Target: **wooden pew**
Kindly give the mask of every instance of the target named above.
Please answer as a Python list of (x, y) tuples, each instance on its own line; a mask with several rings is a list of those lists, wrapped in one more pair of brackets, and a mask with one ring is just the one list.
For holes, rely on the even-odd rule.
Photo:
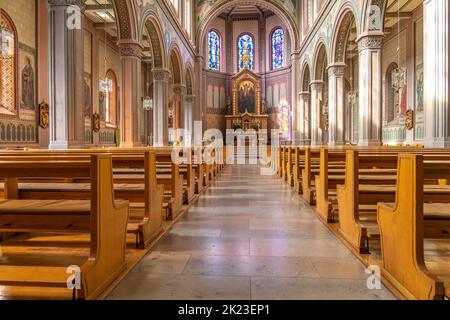
[[(162, 214), (164, 187), (157, 184), (156, 165), (156, 154), (152, 152), (146, 152), (142, 154), (115, 154), (112, 158), (114, 174), (113, 178), (115, 183), (114, 187), (116, 198), (130, 201), (130, 214), (127, 232), (136, 235), (136, 247), (145, 248), (162, 233)], [(85, 200), (90, 198), (90, 177), (77, 177), (68, 180), (48, 179), (29, 179), (28, 181), (21, 179), (17, 195), (18, 199), (53, 200), (63, 197), (74, 200)], [(3, 159), (19, 162), (26, 161), (33, 161), (37, 162), (53, 160), (79, 161), (88, 159), (89, 155), (85, 154), (77, 155), (73, 154), (69, 155), (59, 153), (36, 156), (29, 156), (27, 152), (19, 156), (3, 156)], [(137, 173), (133, 170), (143, 174), (130, 174), (130, 168), (132, 173)], [(120, 173), (125, 168), (125, 172)]]
[(446, 161), (426, 161), (427, 157), (422, 155), (405, 154), (399, 156), (398, 165), (398, 176), (394, 204), (378, 204), (378, 222), (381, 233), (382, 273), (403, 295), (410, 299), (441, 299), (445, 296), (450, 298), (450, 258), (448, 254), (450, 247), (450, 192), (440, 194), (438, 199), (432, 198), (430, 203), (424, 186), (427, 179), (450, 179), (450, 158)]
[[(376, 219), (376, 206), (378, 202), (392, 203), (395, 199), (395, 190), (396, 178), (392, 177), (392, 174), (381, 175), (370, 178), (361, 177), (362, 173), (370, 175), (370, 170), (393, 170), (394, 176), (397, 172), (398, 151), (384, 154), (379, 154), (376, 152), (361, 154), (357, 151), (353, 150), (347, 152), (345, 185), (338, 185), (337, 188), (339, 221), (339, 230), (346, 240), (361, 253), (369, 253), (369, 239), (378, 239), (380, 235)], [(430, 201), (437, 201), (441, 196), (442, 188), (436, 187), (438, 180), (428, 180), (426, 191), (427, 196)], [(438, 159), (445, 160), (449, 154), (440, 154), (434, 151), (426, 155), (427, 158), (438, 160)]]
[(332, 214), (332, 204), (336, 197), (336, 187), (339, 182), (342, 182), (340, 178), (334, 179), (330, 179), (329, 170), (331, 169), (329, 167), (332, 163), (334, 168), (342, 166), (342, 170), (337, 169), (333, 172), (330, 172), (330, 174), (344, 173), (345, 165), (345, 158), (346, 156), (344, 151), (333, 152), (325, 148), (321, 148), (320, 153), (320, 162), (319, 175), (315, 175), (316, 212), (317, 211), (320, 218), (324, 221), (328, 223), (334, 222), (334, 218)]
[[(126, 268), (125, 257), (126, 233), (129, 206), (127, 201), (115, 201), (112, 180), (112, 164), (111, 157), (106, 155), (92, 155), (90, 161), (57, 161), (25, 162), (0, 161), (0, 177), (6, 179), (6, 191), (7, 199), (0, 201), (0, 232), (29, 232), (90, 233), (90, 253), (80, 266), (81, 288), (76, 290), (76, 296), (80, 299), (96, 299)], [(57, 178), (66, 178), (89, 177), (91, 182), (91, 196), (89, 201), (53, 200), (16, 200), (15, 197), (18, 193), (18, 178), (46, 178), (48, 177)], [(53, 265), (48, 261), (40, 261), (39, 265), (32, 259), (25, 256), (20, 258), (20, 263), (9, 262), (0, 264), (0, 285), (13, 286), (44, 287), (54, 287), (67, 288), (68, 273), (66, 273), (68, 265), (63, 267)], [(70, 250), (66, 253), (70, 257)]]
[(385, 180), (381, 186), (374, 185), (360, 188), (360, 169), (395, 169), (397, 165), (397, 154), (390, 155), (376, 156), (377, 154), (360, 156), (358, 151), (352, 150), (346, 152), (345, 185), (337, 185), (338, 210), (339, 218), (339, 231), (348, 242), (361, 253), (369, 253), (369, 237), (373, 237), (377, 238), (379, 234), (372, 206), (376, 206), (378, 201), (393, 202), (392, 189), (385, 185), (395, 185), (395, 180)]

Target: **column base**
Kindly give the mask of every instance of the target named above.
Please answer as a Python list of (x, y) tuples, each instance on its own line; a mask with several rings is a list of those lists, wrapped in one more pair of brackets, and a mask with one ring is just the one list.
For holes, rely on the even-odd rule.
[(49, 150), (59, 150), (76, 149), (80, 149), (86, 146), (83, 144), (76, 143), (72, 143), (68, 141), (51, 141), (48, 147)]
[(382, 146), (382, 142), (378, 140), (361, 140), (358, 142), (358, 146)]
[(333, 142), (334, 141), (328, 143), (329, 146), (341, 146), (345, 145), (345, 142), (343, 141), (335, 141)]
[(426, 140), (424, 143), (425, 147), (428, 148), (446, 148), (450, 147), (450, 137), (446, 137), (448, 138), (438, 138), (431, 140)]
[(121, 142), (120, 147), (121, 148), (134, 148), (141, 147), (143, 146), (141, 142)]

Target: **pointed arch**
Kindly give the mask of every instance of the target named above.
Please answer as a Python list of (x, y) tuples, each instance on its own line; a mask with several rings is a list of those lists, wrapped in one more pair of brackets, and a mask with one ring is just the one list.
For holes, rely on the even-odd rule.
[(173, 81), (174, 84), (180, 84), (184, 83), (182, 61), (180, 51), (178, 47), (176, 45), (172, 45), (172, 47), (170, 51), (170, 64)]
[(192, 67), (189, 65), (186, 70), (185, 72), (185, 76), (186, 94), (189, 95), (194, 95), (194, 80), (193, 76)]
[(137, 18), (136, 9), (133, 1), (125, 0), (112, 0), (112, 3), (116, 18), (118, 31), (118, 40), (131, 39), (138, 40), (137, 23)]
[(314, 57), (314, 69), (313, 80), (325, 80), (324, 78), (324, 74), (326, 70), (326, 68), (328, 64), (328, 56), (326, 47), (324, 43), (325, 42), (319, 41), (318, 45), (317, 45)]
[(349, 39), (352, 31), (351, 28), (354, 22), (356, 25), (356, 32), (357, 38), (360, 33), (359, 28), (359, 24), (355, 22), (357, 22), (357, 17), (356, 12), (352, 4), (353, 3), (349, 1), (344, 3), (341, 7), (338, 15), (334, 24), (333, 25), (337, 27), (334, 30), (332, 41), (330, 62), (335, 63), (339, 62), (341, 63), (345, 63), (345, 58)]
[(144, 17), (145, 21), (142, 25), (142, 28), (140, 32), (139, 40), (141, 43), (145, 32), (147, 33), (149, 38), (151, 47), (153, 64), (153, 68), (163, 68), (167, 67), (166, 54), (165, 55), (166, 50), (165, 47), (163, 34), (160, 22), (153, 13), (152, 11), (148, 11)]
[(311, 75), (310, 68), (308, 63), (304, 63), (303, 67), (302, 78), (302, 91), (304, 92), (308, 92), (310, 91)]

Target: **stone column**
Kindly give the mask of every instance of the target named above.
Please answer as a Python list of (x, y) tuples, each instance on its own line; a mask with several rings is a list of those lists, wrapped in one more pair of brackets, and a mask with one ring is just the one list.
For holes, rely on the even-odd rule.
[(142, 97), (141, 89), (142, 85), (141, 78), (141, 70), (142, 48), (141, 44), (133, 40), (122, 40), (118, 42), (122, 67), (122, 80), (121, 89), (122, 93), (121, 100), (122, 101), (121, 105), (123, 110), (122, 123), (122, 130), (121, 134), (122, 138), (121, 147), (137, 147), (142, 145), (141, 140), (141, 132), (140, 128), (141, 124), (140, 118), (142, 105), (141, 97)]
[[(185, 99), (184, 98), (186, 94), (186, 85), (176, 84), (173, 87), (174, 112), (175, 116), (174, 127), (174, 129), (185, 129), (184, 124), (184, 114), (185, 112), (184, 107), (184, 103)], [(179, 137), (177, 133), (175, 136), (178, 141)]]
[(194, 129), (193, 125), (193, 110), (195, 103), (196, 97), (193, 95), (186, 95), (184, 98), (184, 128), (186, 131), (185, 142), (186, 140), (186, 146), (191, 146), (192, 144), (193, 130)]
[(320, 80), (311, 82), (311, 101), (310, 118), (311, 132), (310, 130), (311, 140), (311, 145), (321, 145), (323, 144), (321, 128), (320, 129), (321, 110), (320, 106), (323, 98), (323, 89), (324, 83)]
[(153, 71), (153, 86), (154, 90), (153, 97), (153, 102), (154, 106), (153, 111), (154, 112), (153, 117), (153, 130), (154, 146), (160, 147), (168, 145), (168, 91), (169, 81), (168, 83), (170, 72), (168, 69), (159, 68), (155, 68)]
[(294, 144), (298, 144), (302, 140), (300, 130), (301, 123), (298, 121), (300, 110), (299, 112), (300, 104), (299, 97), (295, 93), (299, 92), (300, 88), (299, 85), (300, 83), (298, 75), (299, 73), (299, 65), (300, 55), (297, 53), (293, 53), (291, 56), (292, 65), (291, 88), (292, 96), (291, 103), (293, 112), (292, 117), (292, 135), (291, 139)]
[(363, 146), (378, 145), (382, 145), (382, 72), (381, 68), (382, 62), (381, 58), (382, 56), (383, 33), (372, 33), (368, 34), (364, 34), (357, 39), (359, 50), (359, 144)]
[[(84, 0), (49, 0), (49, 32), (50, 36), (49, 47), (49, 98), (50, 120), (50, 138), (49, 149), (57, 149), (78, 148), (84, 144), (84, 123), (83, 60), (83, 16), (85, 8)], [(75, 24), (70, 24), (71, 20)]]
[(345, 82), (344, 78), (345, 72), (345, 64), (335, 64), (328, 67), (329, 83), (329, 145), (343, 145), (345, 141), (345, 119), (346, 115), (345, 108)]
[(300, 137), (300, 145), (308, 145), (311, 143), (310, 128), (310, 92), (299, 92), (299, 111), (298, 118)]
[(424, 3), (424, 103), (425, 128), (425, 143), (427, 147), (450, 147), (450, 111), (449, 113), (450, 91), (449, 77), (450, 71), (450, 41), (449, 37), (450, 27), (450, 4), (448, 0), (425, 0)]
[(206, 108), (205, 97), (206, 93), (204, 89), (203, 69), (204, 65), (204, 58), (201, 56), (197, 56), (195, 60), (195, 68), (196, 84), (197, 82), (196, 88), (197, 94), (196, 105), (194, 108), (193, 113), (194, 121), (203, 121), (202, 125), (204, 130), (206, 123), (205, 124), (206, 116)]

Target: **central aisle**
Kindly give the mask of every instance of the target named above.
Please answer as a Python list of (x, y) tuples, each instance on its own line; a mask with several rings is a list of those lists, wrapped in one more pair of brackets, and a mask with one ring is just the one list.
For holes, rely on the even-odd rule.
[(369, 290), (366, 284), (368, 276), (364, 267), (350, 252), (318, 219), (310, 208), (283, 182), (275, 176), (261, 176), (259, 166), (227, 166), (215, 183), (207, 190), (174, 227), (110, 295), (108, 299), (187, 299), (191, 300), (206, 299), (352, 299), (394, 299), (393, 295), (386, 289)]

